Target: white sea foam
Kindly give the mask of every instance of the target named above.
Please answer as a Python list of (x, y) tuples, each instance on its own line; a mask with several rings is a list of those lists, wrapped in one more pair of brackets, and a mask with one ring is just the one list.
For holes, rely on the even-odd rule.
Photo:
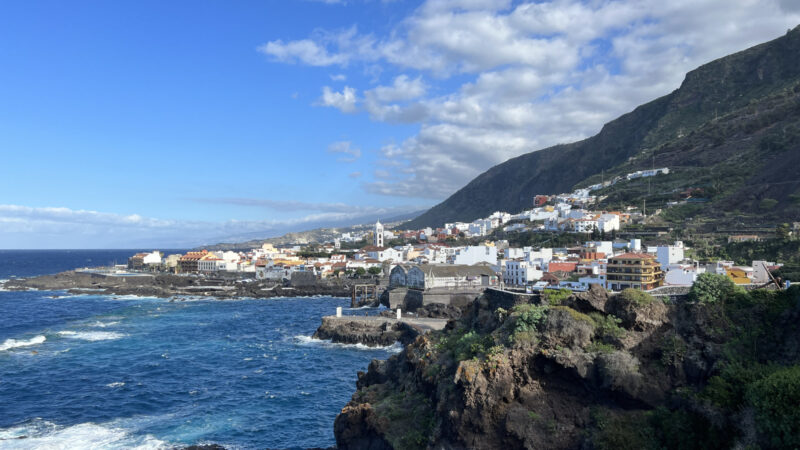
[(106, 387), (113, 388), (115, 388), (125, 386), (126, 383), (124, 382), (114, 382), (106, 385)]
[(7, 449), (70, 449), (75, 448), (108, 449), (163, 449), (172, 448), (169, 444), (150, 435), (135, 435), (124, 429), (110, 424), (102, 424), (86, 423), (65, 427), (38, 419), (30, 423), (23, 425), (0, 430), (0, 448)]
[(126, 336), (122, 333), (99, 331), (62, 331), (57, 333), (65, 338), (89, 341), (98, 341), (119, 339)]
[(119, 322), (118, 321), (104, 322), (96, 321), (95, 323), (90, 326), (104, 328), (115, 325), (119, 324)]
[(6, 339), (0, 346), (0, 351), (9, 350), (15, 348), (32, 346), (44, 343), (46, 341), (46, 337), (42, 335), (39, 335), (27, 340)]
[(157, 297), (147, 296), (141, 296), (129, 294), (127, 295), (117, 295), (109, 296), (109, 300), (120, 301), (143, 300), (143, 299), (150, 300), (157, 300), (159, 301), (164, 300)]
[(299, 335), (294, 337), (295, 342), (300, 345), (313, 346), (321, 346), (325, 348), (339, 348), (363, 350), (384, 350), (393, 353), (398, 353), (402, 351), (404, 347), (399, 341), (389, 346), (375, 346), (371, 347), (360, 343), (356, 344), (352, 344), (334, 343), (330, 340), (326, 340), (316, 339), (309, 336)]

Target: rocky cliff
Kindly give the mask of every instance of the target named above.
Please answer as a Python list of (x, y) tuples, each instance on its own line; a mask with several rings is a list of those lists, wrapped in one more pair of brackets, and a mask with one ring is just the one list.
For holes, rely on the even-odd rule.
[(460, 320), (452, 320), (444, 331), (420, 336), (401, 353), (385, 361), (373, 361), (366, 373), (359, 373), (356, 392), (334, 423), (338, 448), (445, 448), (511, 449), (516, 448), (724, 448), (754, 446), (777, 448), (800, 445), (800, 419), (795, 406), (800, 403), (800, 338), (797, 323), (800, 318), (800, 289), (781, 291), (723, 292), (716, 301), (701, 303), (687, 300), (671, 304), (634, 290), (609, 297), (603, 289), (559, 299), (559, 295), (530, 296), (487, 291)]

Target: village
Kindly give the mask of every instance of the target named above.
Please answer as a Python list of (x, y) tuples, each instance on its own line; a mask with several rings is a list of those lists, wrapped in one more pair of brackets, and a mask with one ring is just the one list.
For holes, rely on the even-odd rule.
[[(388, 230), (378, 221), (371, 230), (342, 233), (332, 241), (310, 245), (273, 245), (268, 243), (245, 252), (200, 250), (179, 254), (164, 255), (159, 251), (136, 254), (129, 259), (126, 269), (134, 271), (236, 276), (279, 283), (299, 279), (368, 278), (385, 287), (428, 291), (441, 289), (468, 291), (490, 287), (521, 290), (528, 292), (550, 289), (565, 289), (577, 292), (586, 291), (595, 283), (610, 291), (620, 291), (630, 288), (653, 292), (673, 288), (689, 288), (702, 273), (726, 274), (735, 284), (756, 287), (776, 282), (770, 273), (781, 265), (771, 261), (754, 261), (748, 266), (735, 265), (732, 261), (721, 260), (703, 263), (690, 257), (690, 249), (681, 241), (666, 241), (660, 236), (653, 237), (653, 242), (643, 242), (641, 238), (617, 239), (617, 233), (628, 225), (643, 222), (646, 211), (631, 207), (624, 211), (599, 211), (590, 209), (599, 199), (592, 192), (625, 180), (669, 174), (668, 167), (636, 172), (566, 194), (533, 196), (531, 209), (515, 214), (496, 212), (485, 218), (469, 222), (444, 223), (442, 227), (413, 230)], [(505, 239), (488, 239), (496, 229), (511, 233), (531, 232), (574, 233), (588, 237), (582, 245), (565, 247), (514, 247)], [(759, 236), (730, 236), (729, 240), (751, 240)], [(477, 243), (460, 245), (466, 239)]]

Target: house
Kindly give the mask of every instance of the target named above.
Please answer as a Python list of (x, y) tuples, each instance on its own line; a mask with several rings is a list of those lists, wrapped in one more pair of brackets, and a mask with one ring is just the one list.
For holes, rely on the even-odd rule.
[(466, 265), (470, 266), (478, 263), (485, 262), (493, 265), (497, 265), (497, 248), (493, 245), (485, 245), (471, 246), (465, 247), (456, 253), (452, 263), (459, 265)]
[(658, 246), (656, 249), (656, 259), (661, 264), (662, 270), (666, 270), (666, 268), (672, 264), (676, 264), (684, 259), (684, 245), (682, 241), (677, 241), (671, 246)]
[(607, 270), (606, 268), (607, 289), (619, 291), (627, 288), (631, 288), (643, 290), (650, 290), (662, 285), (664, 276), (660, 265), (654, 255), (642, 253), (631, 253), (622, 254), (608, 259)]
[(429, 265), (413, 266), (407, 271), (407, 286), (422, 289), (445, 288), (453, 289), (460, 288), (479, 288), (483, 287), (494, 286), (498, 284), (498, 279), (495, 272), (490, 268), (486, 266), (453, 265), (449, 264), (440, 265), (428, 264)]
[(178, 269), (180, 273), (185, 273), (198, 272), (199, 262), (202, 258), (208, 254), (208, 250), (201, 250), (203, 251), (188, 252), (179, 259), (178, 264)]
[(504, 284), (511, 285), (524, 286), (541, 279), (543, 275), (543, 271), (535, 265), (523, 260), (510, 260), (505, 262), (505, 269), (503, 273)]
[(389, 287), (392, 288), (399, 287), (408, 286), (408, 270), (413, 266), (396, 265), (391, 271), (389, 277)]
[[(220, 270), (220, 266), (224, 267), (224, 261), (212, 252), (213, 253), (208, 253), (199, 259), (197, 265), (197, 271), (204, 272), (215, 272)], [(225, 270), (224, 268), (221, 270)]]
[(128, 262), (127, 267), (132, 270), (140, 270), (144, 268), (144, 259), (147, 253), (138, 253), (128, 258)]
[(553, 272), (575, 272), (578, 265), (578, 261), (550, 261), (547, 265), (547, 271), (552, 273)]
[[(735, 284), (740, 285), (744, 285), (751, 284), (750, 276), (749, 278), (748, 274), (748, 270), (744, 268), (738, 267), (731, 267), (724, 269), (726, 270), (726, 274)], [(752, 271), (752, 269), (749, 270)]]
[(683, 286), (689, 286), (693, 285), (699, 275), (705, 272), (705, 268), (694, 263), (690, 264), (670, 264), (666, 269), (664, 281), (664, 285)]
[(167, 269), (171, 269), (173, 271), (177, 269), (179, 264), (179, 260), (184, 255), (178, 254), (171, 254), (166, 257), (164, 263)]

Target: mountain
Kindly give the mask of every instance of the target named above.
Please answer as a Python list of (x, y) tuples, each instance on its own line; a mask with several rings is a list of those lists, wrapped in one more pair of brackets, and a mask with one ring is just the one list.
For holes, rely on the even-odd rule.
[(800, 178), (796, 170), (800, 161), (800, 32), (799, 25), (780, 38), (716, 60), (689, 72), (680, 87), (671, 93), (643, 105), (605, 125), (597, 135), (575, 143), (559, 145), (517, 157), (489, 169), (441, 203), (403, 226), (409, 228), (440, 226), (445, 222), (474, 220), (498, 210), (517, 212), (531, 207), (533, 195), (562, 193), (632, 171), (654, 167), (670, 167), (672, 174), (605, 191), (610, 204), (644, 200), (665, 203), (668, 198), (675, 198), (679, 191), (694, 188), (700, 191), (709, 205), (693, 213), (711, 215), (740, 212), (754, 220), (781, 220), (800, 216)]

